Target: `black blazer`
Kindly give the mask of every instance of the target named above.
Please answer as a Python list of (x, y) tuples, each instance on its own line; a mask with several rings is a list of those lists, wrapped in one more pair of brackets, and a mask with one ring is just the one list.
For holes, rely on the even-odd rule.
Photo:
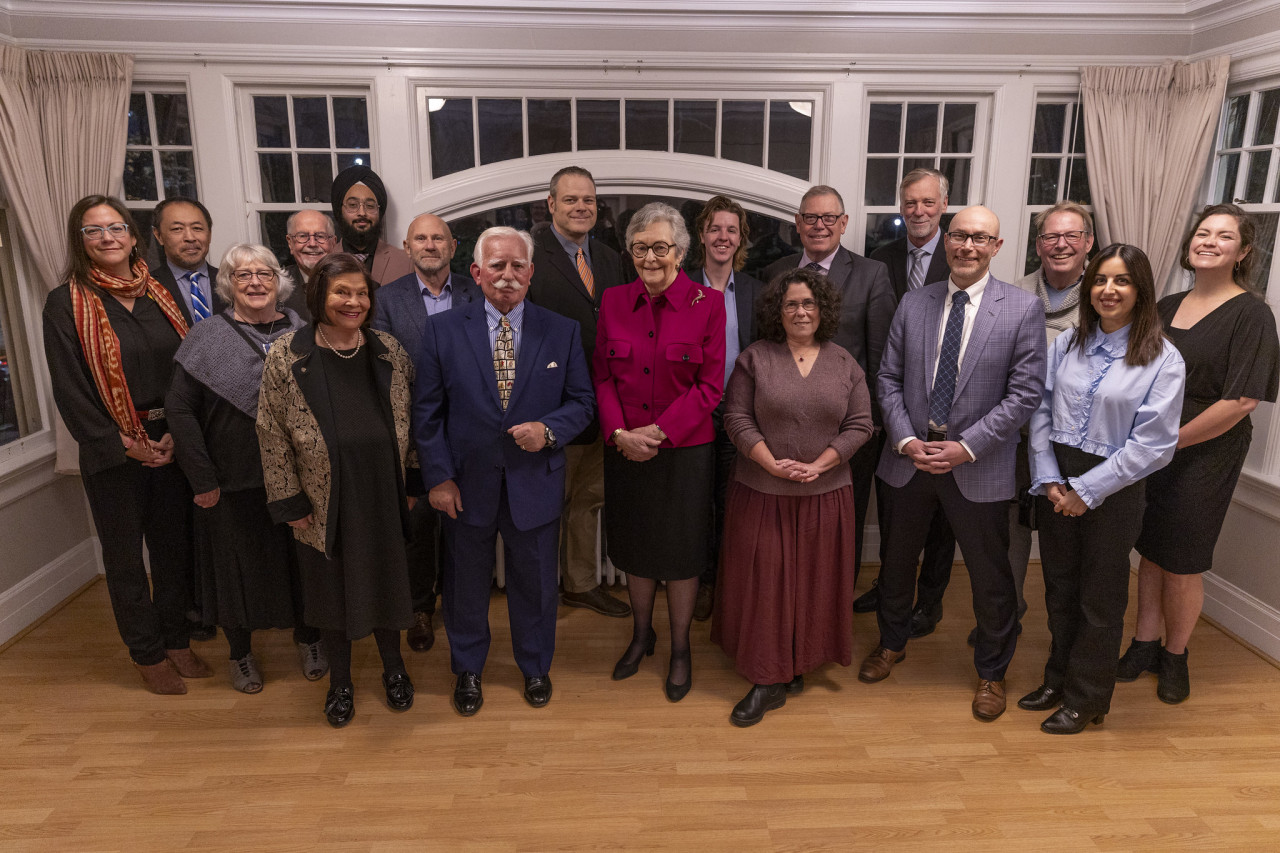
[[(738, 321), (739, 353), (759, 338), (756, 307), (765, 286), (763, 282), (741, 271), (736, 271), (733, 276), (735, 289), (735, 304)], [(701, 285), (705, 280), (705, 268), (699, 267), (689, 273), (694, 282)]]
[[(152, 276), (170, 292), (188, 325), (192, 325), (192, 318), (191, 313), (184, 298), (184, 290), (175, 279), (161, 249), (161, 259), (157, 266), (151, 269)], [(229, 306), (216, 292), (217, 267), (209, 264), (206, 258), (203, 272), (208, 278), (212, 295), (211, 316), (221, 313)]]
[[(883, 263), (888, 267), (896, 299), (900, 301), (909, 288), (908, 272), (909, 242), (907, 238), (903, 237), (878, 248), (870, 257)], [(943, 243), (941, 238), (930, 260), (923, 284), (928, 284), (948, 279), (950, 272)]]
[[(596, 330), (604, 290), (624, 283), (621, 258), (615, 251), (600, 241), (592, 238), (590, 245), (594, 283), (594, 298), (587, 290), (574, 264), (558, 240), (552, 228), (547, 228), (534, 236), (533, 275), (528, 297), (531, 302), (578, 322), (583, 350), (589, 360), (595, 348)], [(598, 436), (598, 422), (594, 420), (571, 444), (591, 444)]]

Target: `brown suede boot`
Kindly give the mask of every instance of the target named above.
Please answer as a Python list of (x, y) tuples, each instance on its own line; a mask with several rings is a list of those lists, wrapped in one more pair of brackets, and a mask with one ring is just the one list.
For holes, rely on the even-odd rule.
[(184, 649), (171, 649), (166, 651), (167, 659), (171, 661), (179, 674), (185, 678), (203, 678), (212, 677), (214, 671), (188, 647)]
[(158, 695), (181, 695), (187, 693), (186, 685), (171, 661), (167, 659), (152, 665), (143, 665), (135, 664), (148, 690)]

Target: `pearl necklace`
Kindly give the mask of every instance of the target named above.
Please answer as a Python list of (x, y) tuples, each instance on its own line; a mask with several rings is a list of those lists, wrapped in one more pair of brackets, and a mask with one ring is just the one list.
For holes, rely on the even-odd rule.
[(344, 359), (351, 359), (357, 356), (363, 343), (363, 334), (360, 334), (355, 348), (349, 355), (345, 355), (339, 351), (329, 340), (325, 334), (321, 325), (317, 323), (316, 329), (326, 347), (330, 349), (334, 355)]

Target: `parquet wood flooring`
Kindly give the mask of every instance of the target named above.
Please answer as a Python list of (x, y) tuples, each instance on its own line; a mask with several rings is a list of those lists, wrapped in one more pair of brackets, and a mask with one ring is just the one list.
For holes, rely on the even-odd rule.
[(371, 637), (355, 646), (357, 717), (346, 730), (330, 730), (320, 712), (327, 683), (303, 680), (288, 631), (262, 632), (254, 641), (267, 683), (262, 693), (247, 697), (229, 688), (223, 638), (196, 646), (217, 672), (213, 679), (190, 682), (186, 697), (158, 697), (144, 691), (113, 626), (104, 582), (97, 582), (0, 655), (0, 851), (343, 851), (796, 851), (823, 850), (1063, 851), (1280, 850), (1280, 681), (1276, 668), (1207, 623), (1198, 626), (1191, 645), (1192, 697), (1176, 708), (1157, 701), (1153, 675), (1120, 686), (1106, 723), (1075, 737), (1053, 737), (1038, 732), (1045, 714), (1019, 711), (1015, 699), (1038, 684), (1048, 645), (1038, 568), (1033, 565), (1027, 585), (1032, 607), (1009, 677), (1010, 710), (993, 724), (975, 721), (968, 710), (975, 678), (965, 637), (972, 624), (965, 574), (958, 566), (937, 633), (910, 643), (908, 658), (877, 686), (857, 682), (857, 663), (875, 642), (875, 615), (856, 615), (853, 667), (828, 666), (806, 678), (806, 690), (750, 730), (730, 727), (727, 714), (748, 687), (709, 639), (709, 623), (694, 623), (694, 690), (675, 706), (661, 694), (668, 650), (660, 616), (658, 653), (628, 682), (611, 682), (611, 667), (629, 639), (631, 622), (562, 607), (551, 704), (537, 711), (523, 703), (521, 676), (511, 660), (503, 595), (492, 598), (494, 638), (484, 682), (485, 706), (474, 719), (454, 715), (444, 630), (430, 653), (405, 652), (418, 693), (412, 711), (396, 715), (383, 704), (377, 655)]

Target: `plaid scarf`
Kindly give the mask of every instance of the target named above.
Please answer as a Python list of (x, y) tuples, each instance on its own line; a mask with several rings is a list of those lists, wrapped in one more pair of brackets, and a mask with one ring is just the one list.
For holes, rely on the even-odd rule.
[[(72, 279), (70, 287), (74, 317), (78, 335), (86, 360), (102, 401), (121, 432), (138, 441), (147, 441), (147, 435), (133, 403), (121, 365), (119, 341), (111, 326), (100, 295), (95, 289)], [(157, 303), (181, 338), (186, 336), (188, 326), (169, 291), (150, 275), (146, 263), (139, 258), (132, 266), (132, 279), (117, 278), (94, 266), (90, 276), (92, 285), (114, 296), (129, 299), (148, 296)]]

